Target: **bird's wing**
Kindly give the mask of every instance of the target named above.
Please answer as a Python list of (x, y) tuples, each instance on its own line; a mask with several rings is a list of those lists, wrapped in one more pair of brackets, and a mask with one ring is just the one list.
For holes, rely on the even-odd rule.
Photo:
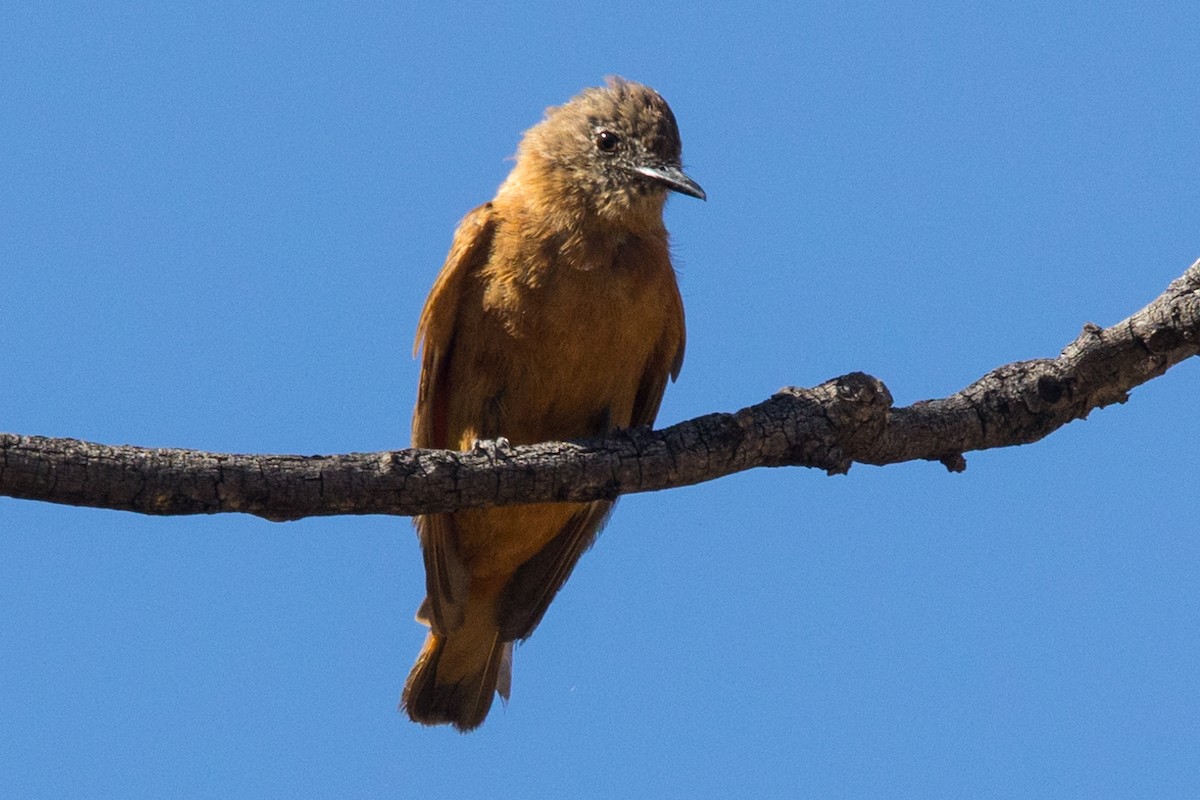
[[(448, 441), (449, 374), (455, 347), (455, 332), (460, 311), (458, 303), (469, 294), (464, 287), (467, 277), (487, 259), (494, 230), (492, 207), (490, 202), (471, 211), (459, 225), (448, 257), (428, 297), (419, 321), (414, 350), (422, 355), (421, 373), (413, 419), (412, 446), (424, 448), (457, 448), (460, 443)], [(460, 556), (453, 517), (447, 513), (418, 516), (415, 521), (424, 554), (427, 598), (418, 616), (424, 616), (434, 631), (444, 635), (461, 625), (467, 590), (468, 574)]]
[[(615, 505), (610, 501), (596, 501), (589, 504), (570, 518), (562, 531), (531, 559), (520, 567), (505, 587), (498, 615), (502, 638), (506, 640), (522, 639), (530, 635), (540, 621), (554, 597), (570, 575), (582, 554), (592, 545)], [(658, 346), (648, 361), (636, 394), (629, 427), (649, 425), (654, 422), (668, 379), (676, 378), (682, 365), (685, 343), (684, 323), (682, 302), (677, 289), (671, 295), (677, 313), (672, 316), (672, 322), (663, 333)]]
[(527, 638), (536, 627), (559, 590), (565, 583), (582, 554), (592, 545), (615, 504), (610, 501), (597, 501), (588, 504), (570, 518), (562, 530), (533, 557), (519, 567), (505, 587), (497, 615), (502, 640), (511, 640)]
[(672, 323), (663, 331), (658, 345), (645, 367), (634, 402), (629, 427), (639, 427), (652, 425), (657, 415), (668, 379), (674, 381), (681, 371), (686, 343), (683, 303), (676, 286), (670, 301), (673, 305)]

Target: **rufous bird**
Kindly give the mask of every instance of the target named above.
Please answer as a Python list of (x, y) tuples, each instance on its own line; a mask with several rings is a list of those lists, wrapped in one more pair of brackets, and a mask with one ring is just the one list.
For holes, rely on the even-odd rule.
[[(668, 379), (678, 376), (685, 351), (684, 313), (661, 212), (671, 190), (705, 200), (705, 193), (681, 168), (681, 140), (673, 112), (652, 88), (611, 77), (605, 87), (587, 89), (564, 105), (548, 109), (544, 120), (523, 135), (515, 166), (492, 200), (464, 217), (419, 319), (415, 350), (423, 359), (412, 433), (413, 447), (467, 450), (492, 439), (518, 445), (602, 435), (614, 430), (653, 424)], [(414, 721), (428, 725), (448, 723), (465, 732), (482, 724), (497, 691), (506, 701), (510, 693), (513, 643), (529, 636), (611, 512), (612, 501), (515, 505), (427, 515), (415, 519), (426, 570), (426, 596), (416, 618), (432, 628), (404, 688), (402, 706)]]

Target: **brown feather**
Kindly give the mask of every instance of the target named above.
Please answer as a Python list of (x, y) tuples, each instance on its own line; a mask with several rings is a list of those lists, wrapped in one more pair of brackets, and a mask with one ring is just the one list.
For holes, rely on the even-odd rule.
[(498, 609), (497, 620), (502, 637), (507, 640), (525, 639), (533, 632), (557, 593), (565, 583), (581, 556), (594, 542), (614, 506), (612, 502), (594, 502), (573, 516), (558, 534), (536, 554), (517, 569), (505, 587)]
[[(565, 105), (548, 111), (546, 120), (526, 133), (519, 148), (518, 163), (493, 200), (465, 217), (420, 317), (416, 346), (422, 352), (422, 371), (413, 423), (414, 446), (467, 449), (478, 439), (505, 437), (514, 445), (580, 437), (654, 422), (666, 383), (678, 374), (684, 351), (684, 317), (661, 214), (669, 188), (703, 197), (703, 192), (679, 170), (679, 134), (669, 107), (652, 89), (614, 78), (606, 88), (588, 90)], [(425, 557), (427, 597), (420, 614), (433, 628), (405, 688), (404, 706), (415, 721), (469, 729), (481, 723), (496, 692), (507, 698), (511, 686), (511, 642), (530, 635), (611, 511), (611, 502), (530, 504), (424, 516), (416, 521)]]

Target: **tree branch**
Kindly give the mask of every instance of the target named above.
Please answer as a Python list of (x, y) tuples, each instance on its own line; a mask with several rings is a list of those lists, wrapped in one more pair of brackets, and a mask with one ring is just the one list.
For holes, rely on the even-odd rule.
[(1104, 330), (1091, 324), (1056, 357), (1003, 365), (951, 396), (897, 409), (881, 380), (855, 372), (810, 389), (786, 388), (763, 402), (731, 414), (711, 414), (656, 431), (639, 429), (587, 440), (465, 452), (418, 450), (324, 456), (247, 455), (103, 445), (75, 440), (0, 434), (0, 496), (164, 515), (243, 512), (274, 520), (341, 514), (417, 514), (525, 502), (591, 500), (694, 484), (759, 466), (806, 466), (844, 474), (854, 462), (882, 465), (920, 459), (940, 461), (953, 471), (965, 469), (964, 452), (1030, 443), (1099, 407), (1124, 402), (1132, 389), (1200, 351), (1200, 264), (1198, 260), (1157, 299), (1124, 321)]

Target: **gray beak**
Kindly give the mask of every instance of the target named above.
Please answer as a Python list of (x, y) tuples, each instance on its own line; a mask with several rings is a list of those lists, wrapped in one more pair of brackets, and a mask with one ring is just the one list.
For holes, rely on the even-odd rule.
[(686, 175), (678, 165), (667, 164), (655, 166), (639, 166), (633, 167), (633, 171), (662, 184), (671, 190), (704, 200), (706, 199), (706, 194), (699, 184)]

